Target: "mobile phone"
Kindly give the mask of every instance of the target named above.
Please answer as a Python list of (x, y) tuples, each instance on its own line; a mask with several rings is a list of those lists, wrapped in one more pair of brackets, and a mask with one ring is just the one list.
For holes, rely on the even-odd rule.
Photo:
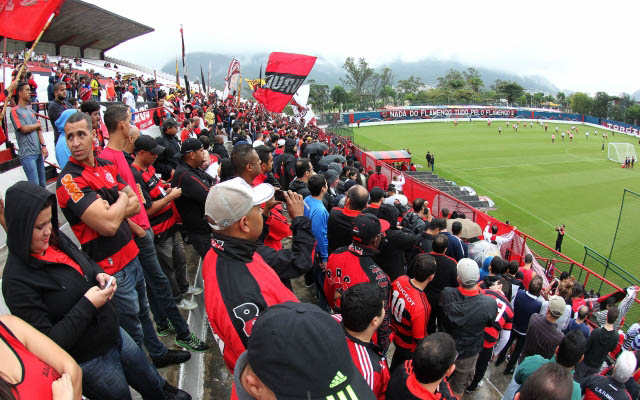
[(279, 190), (276, 190), (274, 194), (274, 198), (276, 201), (280, 201), (285, 202), (286, 200), (284, 196), (284, 192), (282, 190), (278, 189)]
[(114, 278), (112, 275), (107, 282), (103, 290), (105, 290), (109, 288), (113, 283)]

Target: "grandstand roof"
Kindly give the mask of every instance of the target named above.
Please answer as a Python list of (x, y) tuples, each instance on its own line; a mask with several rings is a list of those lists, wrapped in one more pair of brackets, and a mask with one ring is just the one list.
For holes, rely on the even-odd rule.
[(82, 48), (91, 48), (106, 51), (128, 40), (155, 31), (152, 28), (80, 0), (66, 0), (61, 8), (60, 12), (53, 20), (50, 26), (44, 34), (41, 41), (59, 45), (76, 46)]

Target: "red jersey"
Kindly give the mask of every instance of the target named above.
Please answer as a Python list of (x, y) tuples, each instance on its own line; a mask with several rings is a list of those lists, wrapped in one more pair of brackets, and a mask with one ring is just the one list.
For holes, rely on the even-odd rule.
[(493, 348), (498, 341), (501, 331), (504, 330), (510, 331), (512, 328), (514, 312), (510, 302), (507, 299), (501, 292), (489, 289), (480, 290), (483, 294), (492, 298), (496, 301), (498, 310), (496, 318), (492, 326), (486, 328), (485, 326), (483, 348)]
[(384, 189), (382, 190), (386, 190), (388, 185), (388, 181), (386, 176), (380, 173), (374, 173), (369, 179), (367, 187), (370, 192), (374, 187), (378, 187)]
[[(156, 175), (155, 167), (151, 166), (145, 171), (133, 163), (131, 167), (136, 183), (136, 188), (141, 194), (143, 201), (143, 207), (147, 210), (151, 207), (153, 202), (160, 200), (166, 196), (165, 188), (160, 180)], [(161, 240), (164, 236), (172, 234), (177, 221), (177, 214), (173, 202), (169, 202), (161, 209), (154, 214), (149, 216), (150, 223), (155, 237)]]
[[(346, 341), (353, 361), (378, 400), (384, 400), (389, 380), (390, 380), (390, 374), (386, 359), (380, 355), (378, 347), (372, 342), (366, 343), (352, 336), (345, 331)], [(334, 314), (331, 316), (339, 322), (343, 319), (340, 314)]]
[(533, 271), (530, 267), (526, 269), (520, 269), (521, 272), (522, 270), (523, 275), (523, 279), (524, 289), (528, 291), (529, 285), (533, 277)]
[(215, 235), (212, 241), (212, 247), (204, 258), (202, 272), (205, 291), (205, 307), (209, 321), (228, 369), (232, 372), (239, 356), (244, 352), (254, 324), (259, 314), (269, 306), (290, 301), (298, 302), (296, 297), (281, 281), (275, 272), (256, 251), (258, 243), (220, 235)]
[(427, 322), (430, 316), (431, 308), (424, 291), (414, 286), (408, 276), (404, 275), (396, 279), (392, 284), (391, 305), (391, 326), (395, 334), (394, 341), (395, 346), (414, 351), (418, 343), (427, 336)]
[(389, 400), (433, 400), (437, 399), (448, 400), (457, 400), (452, 391), (445, 377), (441, 382), (436, 393), (431, 393), (424, 388), (417, 379), (413, 371), (412, 361), (408, 360), (394, 372), (388, 385), (386, 399)]
[(81, 216), (94, 201), (105, 200), (110, 204), (114, 204), (119, 198), (119, 191), (123, 190), (127, 185), (118, 173), (118, 169), (111, 161), (95, 158), (95, 166), (88, 166), (77, 161), (71, 156), (67, 164), (58, 177), (56, 191), (59, 206), (81, 245), (84, 252), (98, 264), (107, 273), (111, 275), (121, 270), (138, 255), (138, 249), (126, 220), (122, 221), (114, 237), (105, 237), (100, 235), (81, 220)]
[(14, 335), (4, 323), (0, 322), (0, 336), (8, 347), (10, 347), (21, 366), (23, 371), (22, 379), (17, 385), (13, 386), (15, 397), (21, 399), (29, 399), (50, 400), (53, 398), (52, 393), (52, 383), (61, 377), (59, 373), (28, 350)]

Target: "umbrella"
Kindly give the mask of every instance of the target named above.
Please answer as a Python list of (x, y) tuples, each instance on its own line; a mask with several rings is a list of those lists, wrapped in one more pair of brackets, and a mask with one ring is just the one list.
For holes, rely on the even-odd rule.
[(451, 232), (453, 222), (459, 221), (462, 225), (461, 237), (466, 239), (481, 236), (482, 232), (480, 225), (468, 219), (463, 219), (457, 218), (459, 219), (447, 219), (447, 231)]
[(319, 162), (320, 165), (327, 165), (327, 166), (331, 163), (335, 161), (335, 162), (342, 163), (346, 162), (346, 160), (344, 156), (337, 154), (331, 154), (333, 155), (328, 155), (321, 158)]
[(307, 144), (304, 149), (304, 153), (307, 154), (311, 154), (322, 153), (326, 150), (328, 149), (328, 145), (324, 143), (320, 142), (312, 142), (314, 143)]

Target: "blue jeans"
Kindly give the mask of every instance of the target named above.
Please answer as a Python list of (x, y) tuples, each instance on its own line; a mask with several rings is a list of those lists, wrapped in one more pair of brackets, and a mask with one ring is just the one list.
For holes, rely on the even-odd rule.
[(155, 321), (157, 325), (166, 324), (166, 319), (169, 319), (176, 329), (177, 336), (180, 338), (186, 337), (189, 332), (187, 324), (176, 305), (171, 286), (167, 277), (163, 271), (159, 263), (154, 242), (154, 235), (152, 229), (147, 229), (145, 237), (141, 238), (136, 237), (135, 241), (139, 249), (138, 258), (141, 264), (147, 286), (150, 307)]
[(105, 354), (80, 364), (83, 376), (83, 394), (93, 400), (98, 399), (112, 400), (132, 399), (129, 385), (141, 394), (144, 399), (164, 399), (163, 388), (165, 381), (151, 364), (143, 351), (121, 327), (118, 344), (108, 350)]
[(27, 177), (28, 181), (39, 185), (46, 188), (46, 181), (43, 156), (40, 154), (35, 154), (33, 155), (25, 156), (20, 158), (21, 163), (24, 171)]
[(167, 349), (164, 345), (158, 338), (150, 317), (149, 308), (145, 286), (145, 282), (140, 263), (136, 257), (125, 268), (113, 274), (117, 281), (117, 289), (112, 300), (119, 314), (120, 324), (122, 327), (140, 347), (144, 344), (151, 357), (156, 358), (161, 358), (166, 355)]

